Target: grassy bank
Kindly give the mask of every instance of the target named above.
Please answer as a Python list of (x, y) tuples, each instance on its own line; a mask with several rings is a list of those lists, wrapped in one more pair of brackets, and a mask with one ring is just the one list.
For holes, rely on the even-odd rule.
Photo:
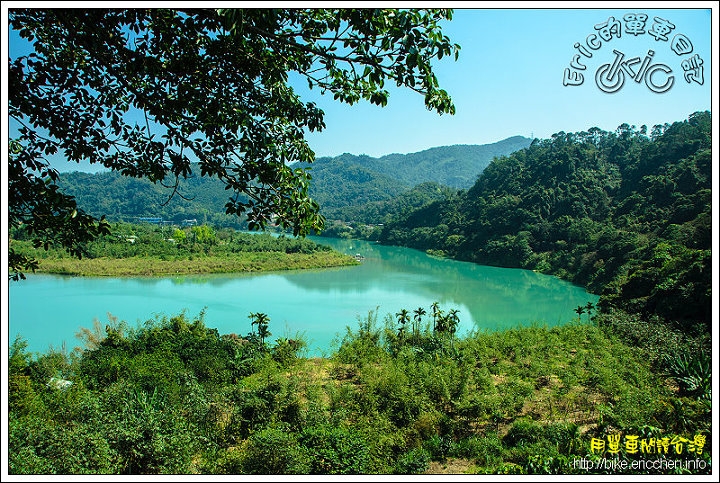
[(353, 265), (359, 263), (352, 257), (336, 252), (327, 252), (307, 254), (299, 253), (290, 254), (279, 252), (257, 252), (255, 253), (241, 253), (219, 256), (193, 256), (169, 258), (149, 257), (111, 258), (104, 257), (91, 259), (51, 258), (40, 260), (37, 272), (68, 275), (87, 276), (155, 276), (220, 273), (234, 273), (322, 268)]
[(14, 229), (10, 247), (18, 253), (35, 260), (37, 264), (35, 271), (56, 274), (88, 276), (156, 276), (221, 273), (233, 273), (321, 268), (354, 265), (358, 263), (354, 258), (307, 239), (264, 234), (239, 232), (229, 229), (215, 229), (205, 225), (182, 228), (166, 228), (145, 224), (116, 223), (112, 227), (112, 235), (104, 236), (84, 245), (82, 259), (73, 258), (65, 251), (57, 247), (35, 248), (29, 236), (20, 229)]

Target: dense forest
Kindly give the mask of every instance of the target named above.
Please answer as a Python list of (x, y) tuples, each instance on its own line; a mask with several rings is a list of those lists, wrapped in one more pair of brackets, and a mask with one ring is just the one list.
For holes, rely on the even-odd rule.
[(334, 158), (318, 158), (312, 165), (317, 173), (320, 167), (331, 166), (339, 158), (344, 159), (352, 164), (365, 167), (373, 172), (390, 177), (398, 184), (410, 187), (429, 181), (434, 181), (440, 184), (455, 188), (469, 188), (475, 181), (477, 176), (497, 157), (509, 154), (529, 146), (532, 140), (521, 136), (514, 136), (497, 142), (483, 145), (457, 145), (437, 147), (411, 154), (390, 154), (377, 158), (364, 155), (353, 155), (347, 154)]
[(107, 171), (88, 173), (74, 171), (61, 174), (58, 179), (58, 185), (77, 200), (78, 206), (95, 217), (105, 216), (109, 220), (115, 222), (134, 222), (140, 217), (159, 217), (178, 224), (187, 219), (193, 219), (202, 224), (207, 223), (217, 227), (227, 227), (240, 228), (244, 224), (236, 215), (227, 215), (223, 208), (228, 199), (228, 194), (222, 182), (216, 179), (197, 176), (192, 176), (179, 182), (176, 193), (172, 188), (160, 183), (154, 183), (146, 179), (127, 177), (117, 172)]
[(389, 199), (344, 207), (336, 213), (340, 218), (327, 221), (321, 236), (359, 238), (377, 240), (380, 236), (383, 224), (393, 219), (397, 213), (406, 213), (412, 210), (421, 208), (435, 201), (445, 199), (455, 192), (455, 189), (432, 182), (424, 182)]
[(687, 333), (710, 333), (711, 313), (711, 115), (708, 111), (693, 113), (686, 121), (654, 127), (651, 132), (623, 124), (613, 133), (594, 128), (582, 133), (557, 133), (550, 139), (534, 141), (530, 147), (495, 160), (468, 190), (455, 191), (416, 210), (409, 210), (387, 223), (378, 238), (384, 243), (422, 249), (434, 254), (491, 265), (525, 268), (560, 276), (601, 295), (602, 307), (640, 315), (645, 321), (656, 316)]

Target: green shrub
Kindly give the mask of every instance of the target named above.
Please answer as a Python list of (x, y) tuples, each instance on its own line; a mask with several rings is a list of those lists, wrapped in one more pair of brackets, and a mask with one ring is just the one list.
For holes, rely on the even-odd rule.
[(126, 368), (127, 372), (127, 380), (144, 391), (151, 392), (158, 390), (169, 397), (175, 397), (178, 390), (178, 376), (184, 372), (185, 368), (183, 364), (179, 359), (177, 355), (167, 350), (160, 350), (158, 351), (141, 353), (129, 360)]
[(534, 384), (518, 379), (514, 378), (506, 382), (499, 384), (497, 389), (499, 394), (502, 396), (504, 409), (512, 414), (516, 414), (521, 411), (525, 403), (526, 399), (532, 395), (534, 391)]
[(11, 417), (8, 434), (9, 473), (14, 474), (97, 474), (116, 473), (120, 470), (121, 462), (120, 456), (104, 435), (104, 428), (81, 424), (59, 424), (38, 418), (27, 418), (20, 420)]
[(307, 342), (301, 338), (297, 337), (291, 339), (286, 337), (277, 339), (275, 346), (272, 347), (271, 354), (272, 359), (282, 368), (288, 368), (298, 361), (299, 353), (307, 346)]
[(136, 387), (123, 383), (114, 386), (103, 394), (103, 406), (107, 412), (103, 422), (104, 430), (111, 448), (118, 453), (121, 464), (120, 473), (129, 474), (178, 474), (189, 473), (194, 467), (191, 459), (202, 443), (195, 428), (172, 406), (168, 407), (162, 394), (157, 391), (148, 393)]
[(381, 330), (377, 324), (378, 308), (374, 311), (369, 311), (365, 319), (358, 317), (358, 331), (353, 331), (350, 327), (346, 327), (346, 332), (339, 342), (339, 346), (332, 359), (341, 364), (351, 364), (360, 367), (366, 364), (376, 362), (385, 358), (386, 353), (380, 344), (381, 338)]
[(543, 474), (568, 474), (572, 467), (572, 458), (559, 453), (556, 447), (540, 444), (536, 444), (527, 448), (527, 455), (521, 464), (524, 474), (532, 475)]
[(235, 394), (232, 398), (234, 406), (233, 412), (231, 420), (226, 429), (230, 441), (238, 441), (246, 438), (254, 431), (260, 430), (272, 421), (274, 412), (277, 408), (277, 395), (281, 388), (278, 384), (268, 384), (267, 386), (254, 390), (236, 390)]
[(310, 469), (310, 457), (304, 448), (300, 446), (295, 435), (278, 428), (267, 428), (253, 434), (249, 439), (249, 443), (236, 463), (235, 469), (240, 473), (251, 474), (275, 475), (284, 474), (308, 474)]
[(102, 415), (102, 407), (97, 394), (84, 387), (82, 380), (72, 380), (70, 386), (62, 388), (53, 387), (52, 385), (47, 385), (43, 388), (42, 395), (46, 411), (46, 416), (51, 417), (57, 422), (70, 423), (74, 421), (80, 421), (84, 423), (93, 422), (97, 421)]
[(46, 410), (45, 406), (41, 397), (36, 391), (33, 383), (30, 377), (26, 375), (16, 374), (10, 374), (8, 381), (8, 401), (10, 414), (13, 414), (18, 417), (26, 415), (42, 415)]
[(711, 356), (706, 352), (700, 352), (695, 357), (684, 354), (678, 354), (671, 356), (665, 355), (665, 365), (667, 368), (667, 374), (675, 379), (680, 387), (680, 395), (702, 399), (709, 401), (711, 400)]
[(433, 461), (445, 461), (453, 446), (453, 442), (451, 437), (446, 435), (434, 435), (424, 443), (424, 447), (428, 452)]
[(58, 351), (51, 348), (47, 353), (39, 355), (36, 359), (29, 363), (28, 370), (33, 380), (41, 384), (45, 384), (53, 377), (65, 378), (71, 373), (69, 355), (64, 351)]
[(351, 429), (325, 425), (305, 429), (299, 436), (299, 442), (307, 451), (310, 456), (310, 473), (317, 474), (363, 474), (368, 472), (370, 467), (370, 455), (368, 451), (368, 442), (359, 434)]
[(649, 391), (648, 388), (630, 387), (625, 387), (622, 393), (617, 396), (609, 411), (606, 414), (606, 418), (605, 423), (610, 424), (618, 428), (626, 428), (639, 426), (652, 421), (660, 405), (658, 395)]
[(401, 455), (393, 469), (393, 473), (398, 474), (403, 474), (407, 475), (412, 474), (421, 474), (429, 468), (431, 457), (428, 451), (423, 448), (414, 448)]
[(279, 374), (275, 367), (269, 367), (262, 373), (258, 373), (245, 379), (229, 391), (228, 398), (231, 404), (232, 410), (230, 421), (225, 430), (228, 441), (239, 441), (245, 439), (253, 433), (270, 426), (275, 423), (284, 423), (291, 430), (295, 431), (304, 425), (305, 417), (299, 397), (298, 381), (294, 378), (287, 378)]
[[(48, 475), (54, 473), (54, 459), (50, 459), (36, 454), (36, 448), (29, 446), (21, 446), (14, 450), (10, 451), (8, 455), (8, 473), (11, 475)], [(12, 424), (10, 428), (12, 431)]]
[(570, 454), (582, 448), (583, 443), (578, 425), (570, 422), (558, 422), (547, 425), (544, 429), (544, 437), (556, 447), (563, 454)]
[(482, 467), (493, 467), (502, 463), (503, 449), (502, 443), (496, 433), (491, 433), (484, 436), (474, 436), (458, 441), (453, 447), (450, 453), (452, 457), (464, 458), (473, 460)]
[(405, 427), (411, 424), (420, 414), (422, 407), (422, 399), (410, 386), (408, 378), (404, 372), (394, 365), (388, 365), (383, 372), (378, 371), (372, 376), (366, 379), (368, 392), (374, 395), (378, 410), (384, 412), (397, 427)]
[(659, 423), (663, 425), (668, 432), (672, 432), (680, 434), (693, 434), (698, 432), (707, 431), (709, 432), (712, 426), (712, 404), (709, 400), (684, 397), (671, 397), (662, 401), (655, 416)]
[(514, 447), (519, 446), (526, 446), (540, 441), (544, 436), (544, 428), (539, 424), (526, 418), (522, 418), (513, 422), (507, 433), (503, 438), (503, 443), (508, 446)]

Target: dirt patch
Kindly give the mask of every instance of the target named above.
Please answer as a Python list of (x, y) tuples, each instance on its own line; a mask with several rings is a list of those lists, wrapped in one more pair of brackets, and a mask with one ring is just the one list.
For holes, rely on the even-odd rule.
[(473, 474), (474, 463), (470, 460), (457, 458), (449, 458), (443, 462), (438, 462), (434, 461), (430, 463), (430, 467), (423, 474)]

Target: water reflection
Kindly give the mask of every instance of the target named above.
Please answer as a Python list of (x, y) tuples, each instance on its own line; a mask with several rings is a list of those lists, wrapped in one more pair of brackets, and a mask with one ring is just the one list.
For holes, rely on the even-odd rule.
[(19, 333), (28, 340), (30, 351), (44, 351), (50, 343), (57, 348), (64, 339), (71, 347), (78, 344), (72, 335), (81, 327), (90, 327), (96, 318), (105, 323), (108, 313), (130, 323), (143, 323), (155, 314), (174, 315), (184, 310), (193, 317), (206, 307), (206, 324), (224, 333), (247, 334), (250, 330), (250, 312), (265, 312), (270, 318), (270, 330), (274, 337), (302, 335), (311, 343), (310, 354), (319, 355), (328, 350), (335, 335), (344, 333), (345, 326), (357, 327), (357, 319), (376, 309), (381, 320), (388, 314), (392, 317), (403, 308), (411, 312), (421, 306), (429, 313), (431, 304), (437, 301), (443, 310), (457, 309), (461, 320), (458, 332), (463, 334), (476, 328), (494, 330), (538, 322), (553, 325), (567, 322), (576, 317), (575, 308), (598, 299), (581, 288), (553, 277), (522, 270), (488, 267), (430, 257), (419, 251), (358, 241), (318, 238), (318, 242), (330, 245), (347, 254), (364, 256), (361, 265), (327, 269), (247, 274), (128, 278), (90, 278), (35, 275), (10, 287), (10, 339)]

